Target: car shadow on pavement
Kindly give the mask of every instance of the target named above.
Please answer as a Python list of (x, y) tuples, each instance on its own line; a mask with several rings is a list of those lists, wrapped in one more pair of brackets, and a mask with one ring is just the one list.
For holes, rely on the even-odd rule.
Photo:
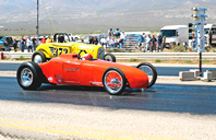
[(48, 84), (44, 84), (38, 89), (41, 90), (54, 90), (52, 89), (59, 90), (67, 90), (82, 91), (96, 91), (96, 92), (100, 91), (104, 91), (105, 90), (101, 87), (97, 87), (83, 86), (68, 85), (64, 85)]
[[(64, 85), (48, 84), (44, 84), (37, 90), (40, 91), (56, 90), (63, 91), (67, 91), (84, 92), (89, 92), (96, 93), (101, 92), (99, 93), (103, 92), (106, 95), (110, 94), (108, 93), (107, 93), (103, 87), (86, 86), (82, 86), (68, 85)], [(138, 89), (126, 88), (125, 91), (119, 96), (145, 96), (149, 95), (146, 93), (156, 92), (155, 90), (150, 88), (151, 89)]]

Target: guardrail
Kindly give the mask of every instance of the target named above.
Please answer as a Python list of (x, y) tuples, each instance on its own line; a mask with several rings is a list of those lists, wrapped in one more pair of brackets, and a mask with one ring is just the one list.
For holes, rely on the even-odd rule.
[(31, 58), (33, 53), (23, 52), (25, 53), (17, 52), (3, 52), (4, 57), (6, 57), (10, 59), (16, 59), (21, 57), (19, 56), (24, 56), (22, 57), (29, 59), (27, 58)]
[[(194, 52), (195, 53), (176, 52), (178, 53), (174, 52), (161, 52), (157, 53), (153, 52), (155, 53), (113, 53), (116, 57), (118, 59), (126, 59), (130, 58), (143, 59), (164, 59), (162, 60), (171, 59), (197, 59), (199, 58), (199, 54)], [(205, 59), (213, 60), (216, 59), (216, 53), (202, 53), (202, 58)]]
[[(170, 59), (197, 59), (199, 58), (199, 54), (194, 52), (195, 53), (189, 53), (181, 52), (175, 53), (177, 52), (170, 52), (148, 53), (125, 53), (121, 52), (123, 53), (111, 53), (116, 56), (117, 59), (127, 59), (131, 58), (142, 59), (159, 59), (163, 60)], [(3, 52), (5, 57), (12, 59), (16, 59), (21, 57), (19, 56), (23, 56), (25, 58), (31, 58), (33, 53), (29, 53), (25, 52), (24, 53), (18, 52)], [(207, 53), (202, 53), (202, 57), (203, 59), (216, 60), (216, 53), (209, 53), (205, 52)]]

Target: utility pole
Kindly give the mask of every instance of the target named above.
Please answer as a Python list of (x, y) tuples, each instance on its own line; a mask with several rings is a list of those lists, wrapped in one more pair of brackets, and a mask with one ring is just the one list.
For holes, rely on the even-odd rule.
[[(206, 8), (202, 8), (194, 7), (192, 9), (194, 12), (195, 13), (191, 16), (194, 18), (195, 24), (189, 23), (189, 30), (189, 34), (192, 33), (192, 29), (190, 29), (194, 24), (195, 28), (195, 34), (194, 38), (196, 39), (195, 46), (196, 44), (197, 51), (199, 54), (199, 66), (200, 76), (202, 76), (202, 52), (206, 51), (205, 50), (205, 39), (204, 32), (205, 18), (209, 17), (204, 13), (208, 10)], [(190, 36), (189, 35), (189, 39), (191, 39), (194, 37)]]
[(37, 45), (39, 45), (39, 0), (37, 0), (37, 20), (36, 33)]

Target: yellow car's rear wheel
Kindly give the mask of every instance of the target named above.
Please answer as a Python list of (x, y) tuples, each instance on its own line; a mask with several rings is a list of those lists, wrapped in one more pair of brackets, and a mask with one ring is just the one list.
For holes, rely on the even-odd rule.
[(116, 62), (116, 58), (113, 54), (109, 53), (108, 53), (104, 55), (104, 60), (114, 62)]

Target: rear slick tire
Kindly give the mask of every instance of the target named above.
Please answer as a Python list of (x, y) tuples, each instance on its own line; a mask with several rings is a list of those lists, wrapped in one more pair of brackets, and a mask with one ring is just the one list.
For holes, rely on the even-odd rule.
[(17, 81), (20, 86), (25, 90), (34, 90), (38, 89), (41, 85), (42, 81), (41, 69), (40, 68), (36, 63), (32, 62), (28, 62), (21, 64), (22, 65), (18, 68), (17, 75)]
[[(155, 68), (152, 64), (145, 62), (144, 63), (140, 63), (136, 68), (140, 69), (147, 74), (150, 80), (147, 88), (149, 88), (154, 85), (157, 79), (157, 72)], [(151, 76), (152, 74), (151, 80), (149, 76)]]
[(109, 53), (108, 53), (104, 55), (104, 60), (114, 62), (116, 62), (116, 58), (113, 54)]

